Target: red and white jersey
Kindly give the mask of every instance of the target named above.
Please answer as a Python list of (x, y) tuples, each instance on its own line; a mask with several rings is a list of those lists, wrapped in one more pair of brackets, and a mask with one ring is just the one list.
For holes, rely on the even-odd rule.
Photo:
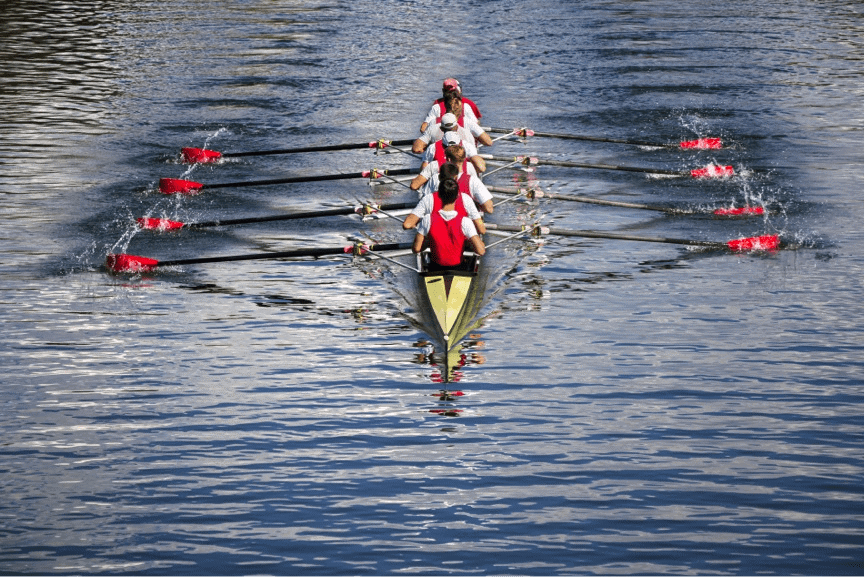
[[(476, 137), (485, 132), (476, 122), (470, 121), (464, 126), (459, 126), (456, 131), (462, 140), (474, 143), (476, 143)], [(440, 118), (437, 118), (434, 124), (430, 124), (425, 131), (419, 138), (427, 147), (432, 143), (442, 140), (444, 133), (440, 126)]]
[[(434, 193), (423, 196), (411, 213), (420, 219), (438, 210), (440, 201), (437, 194)], [(459, 210), (472, 221), (482, 217), (471, 197), (461, 193), (456, 204), (462, 204), (464, 212)]]
[[(472, 100), (464, 97), (461, 98), (464, 110), (464, 113), (467, 109), (476, 120), (479, 121), (482, 115), (477, 106)], [(446, 113), (444, 98), (443, 96), (435, 101), (431, 110), (438, 108), (440, 116)]]
[[(444, 154), (444, 144), (443, 140), (439, 140), (436, 142), (428, 146), (424, 152), (422, 158), (422, 162), (431, 163), (436, 160), (440, 165), (447, 161)], [(468, 141), (464, 140), (460, 140), (460, 144), (465, 150), (467, 159), (477, 155), (478, 153), (472, 139)]]
[[(429, 125), (435, 122), (437, 118), (439, 118), (447, 112), (444, 108), (443, 102), (439, 98), (432, 106), (424, 121)], [(464, 125), (466, 121), (472, 121), (479, 125), (480, 116), (476, 114), (472, 105), (469, 105), (467, 99), (463, 98), (463, 121), (460, 125)]]
[(480, 178), (475, 175), (468, 172), (462, 172), (458, 178), (459, 191), (464, 194), (469, 195), (477, 205), (482, 205), (493, 197)]
[(440, 210), (423, 217), (416, 231), (429, 239), (432, 261), (441, 266), (458, 266), (461, 262), (465, 241), (477, 235), (477, 231), (472, 221), (466, 217), (459, 217), (457, 211), (448, 211)]
[[(422, 169), (420, 174), (424, 176), (427, 182), (436, 177), (437, 179), (441, 166), (438, 161), (432, 160), (427, 166)], [(473, 164), (465, 160), (460, 170), (462, 172), (468, 172), (473, 175), (477, 176), (477, 171)], [(436, 184), (435, 191), (438, 188)]]
[[(482, 205), (489, 200), (492, 199), (492, 195), (481, 179), (475, 174), (472, 163), (467, 163), (469, 170), (465, 172), (461, 172), (458, 179), (461, 193), (469, 196), (477, 206)], [(438, 190), (439, 184), (439, 169), (437, 165), (434, 172), (429, 173), (428, 179), (419, 191), (421, 198), (428, 196)]]

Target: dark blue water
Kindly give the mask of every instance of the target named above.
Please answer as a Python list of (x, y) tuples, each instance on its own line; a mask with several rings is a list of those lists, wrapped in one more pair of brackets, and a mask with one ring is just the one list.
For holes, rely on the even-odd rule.
[[(7, 0), (0, 10), (0, 324), (2, 329), (0, 405), (0, 574), (603, 574), (862, 575), (863, 553), (863, 10), (854, 2), (500, 2), (439, 2), (91, 2), (81, 6)], [(488, 296), (479, 321), (451, 357), (453, 383), (441, 383), (445, 358), (421, 327), (410, 272), (389, 262), (345, 259), (244, 261), (175, 267), (145, 275), (110, 274), (102, 264), (111, 251), (167, 259), (257, 253), (350, 243), (352, 238), (410, 241), (394, 221), (337, 217), (163, 233), (140, 231), (132, 223), (141, 215), (199, 221), (413, 198), (403, 186), (370, 187), (363, 179), (214, 189), (192, 197), (159, 194), (162, 176), (221, 183), (410, 166), (409, 157), (366, 150), (243, 158), (193, 169), (178, 162), (182, 145), (241, 151), (413, 137), (443, 78), (454, 74), (480, 106), (484, 125), (668, 143), (707, 135), (724, 138), (725, 150), (691, 151), (545, 138), (496, 143), (491, 152), (560, 161), (685, 170), (713, 163), (734, 166), (737, 176), (721, 180), (654, 177), (646, 173), (538, 165), (533, 173), (504, 170), (486, 178), (490, 185), (534, 184), (550, 192), (691, 209), (687, 216), (542, 199), (501, 205), (492, 222), (535, 222), (648, 237), (722, 241), (778, 233), (783, 247), (772, 253), (739, 254), (659, 243), (566, 237), (509, 241), (490, 250), (487, 265)], [(746, 204), (768, 208), (764, 218), (714, 219), (707, 210)]]

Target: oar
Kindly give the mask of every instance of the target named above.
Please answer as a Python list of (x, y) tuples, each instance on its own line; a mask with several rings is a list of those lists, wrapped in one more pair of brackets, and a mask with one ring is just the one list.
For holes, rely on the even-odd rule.
[[(384, 153), (389, 154), (394, 151), (407, 155), (411, 157), (415, 160), (419, 159), (423, 156), (421, 154), (417, 154), (411, 151), (412, 150), (407, 150), (391, 144), (380, 147), (380, 149), (384, 151)], [(376, 150), (376, 155), (379, 155), (379, 150)]]
[(183, 228), (201, 228), (236, 225), (267, 222), (356, 214), (369, 215), (379, 211), (385, 213), (390, 210), (410, 209), (415, 207), (417, 203), (396, 203), (384, 205), (364, 204), (359, 207), (348, 207), (324, 210), (292, 213), (258, 217), (253, 217), (219, 220), (187, 223), (161, 218), (140, 218), (136, 219), (139, 226), (144, 229), (165, 231), (166, 230), (175, 230)]
[[(543, 197), (558, 200), (578, 202), (598, 205), (655, 211), (676, 215), (701, 214), (701, 211), (635, 203), (599, 199), (577, 195), (563, 195), (550, 193), (535, 189), (523, 189), (507, 187), (487, 186), (488, 190), (503, 194), (519, 196), (524, 194), (529, 200)], [(748, 207), (722, 208), (714, 210), (711, 214), (719, 216), (749, 216), (762, 215), (765, 211), (763, 207)]]
[(373, 170), (356, 173), (350, 173), (283, 178), (268, 180), (210, 184), (203, 184), (194, 181), (170, 178), (162, 178), (159, 182), (159, 191), (165, 194), (196, 194), (202, 190), (209, 189), (237, 187), (267, 185), (310, 182), (358, 178), (367, 178), (374, 179), (386, 174), (397, 175), (415, 174), (417, 171), (413, 169)]
[(558, 229), (535, 225), (531, 227), (526, 227), (503, 225), (488, 223), (486, 227), (492, 230), (512, 231), (517, 232), (532, 229), (534, 234), (540, 235), (547, 234), (566, 236), (661, 243), (677, 244), (719, 249), (728, 249), (739, 252), (756, 250), (773, 251), (777, 249), (780, 243), (777, 235), (768, 235), (736, 239), (725, 242), (692, 240), (686, 239), (647, 237), (595, 231)]
[(106, 267), (113, 272), (147, 272), (159, 267), (221, 262), (306, 257), (316, 257), (346, 254), (361, 255), (368, 251), (404, 250), (411, 247), (413, 243), (399, 243), (372, 245), (357, 243), (352, 246), (302, 249), (287, 251), (226, 256), (208, 257), (160, 261), (150, 258), (126, 254), (109, 254), (106, 259)]
[[(411, 189), (411, 185), (399, 179), (386, 175), (379, 175), (382, 179), (407, 188)], [(378, 182), (373, 184), (379, 184)], [(369, 183), (372, 184), (374, 183)]]
[(415, 141), (406, 139), (393, 141), (381, 140), (362, 143), (329, 145), (312, 146), (286, 149), (223, 153), (207, 149), (188, 147), (181, 149), (183, 161), (190, 164), (215, 162), (222, 158), (287, 154), (327, 151), (333, 151), (368, 148), (382, 148), (389, 146), (410, 145)]
[(539, 132), (524, 128), (511, 129), (499, 128), (488, 128), (483, 128), (488, 132), (514, 134), (523, 137), (533, 136), (577, 140), (614, 143), (659, 148), (707, 149), (721, 149), (722, 145), (721, 139), (712, 137), (674, 143), (656, 143), (637, 140), (611, 138), (570, 134)]
[(480, 154), (481, 157), (487, 160), (506, 162), (518, 161), (527, 166), (532, 165), (546, 165), (564, 167), (615, 170), (675, 176), (690, 176), (694, 178), (716, 178), (734, 175), (733, 166), (726, 166), (710, 165), (697, 169), (680, 171), (601, 164), (593, 164), (559, 161), (543, 160), (533, 157), (526, 157), (520, 156), (511, 158)]
[[(484, 173), (484, 178), (487, 178), (491, 175), (499, 171), (505, 170), (512, 167), (516, 165), (520, 165), (523, 163), (519, 160), (515, 160)], [(531, 173), (535, 170), (530, 167), (522, 167), (516, 169), (527, 173)]]

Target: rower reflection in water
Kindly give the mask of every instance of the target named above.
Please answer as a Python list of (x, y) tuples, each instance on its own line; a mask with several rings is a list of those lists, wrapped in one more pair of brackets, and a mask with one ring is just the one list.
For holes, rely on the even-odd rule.
[(463, 379), (463, 368), (472, 365), (484, 364), (485, 358), (476, 349), (483, 348), (483, 342), (479, 333), (468, 334), (468, 338), (461, 346), (445, 351), (436, 350), (433, 344), (423, 339), (417, 342), (414, 346), (427, 349), (417, 355), (416, 362), (431, 369), (428, 377), (431, 382), (441, 386), (436, 392), (430, 394), (437, 402), (428, 412), (448, 416), (460, 416), (463, 410), (458, 406), (467, 394), (462, 389), (453, 387)]

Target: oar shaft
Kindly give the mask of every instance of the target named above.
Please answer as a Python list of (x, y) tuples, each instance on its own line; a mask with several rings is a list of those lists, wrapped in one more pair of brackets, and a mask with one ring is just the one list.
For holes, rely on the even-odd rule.
[[(663, 243), (718, 248), (727, 248), (728, 244), (711, 241), (703, 241), (684, 239), (653, 237), (646, 237), (597, 231), (579, 230), (572, 230), (553, 228), (535, 226), (530, 228), (541, 229), (544, 233), (562, 236), (593, 238), (600, 238), (618, 240)], [(518, 232), (525, 229), (518, 226), (493, 224), (492, 222), (485, 225), (488, 229)]]
[[(614, 165), (595, 163), (582, 163), (566, 161), (557, 161), (538, 159), (532, 159), (533, 164), (545, 165), (563, 167), (613, 170), (635, 172), (680, 176), (690, 175), (690, 171), (679, 171), (649, 168)], [(515, 159), (504, 157), (498, 157), (482, 155), (485, 158), (505, 162), (514, 160)]]
[(568, 236), (592, 238), (598, 238), (633, 241), (663, 243), (718, 248), (727, 248), (727, 244), (713, 241), (704, 241), (685, 239), (654, 237), (647, 237), (614, 233), (609, 233), (594, 231), (570, 230), (550, 228), (549, 234)]
[[(200, 228), (235, 225), (269, 222), (299, 219), (313, 218), (353, 214), (358, 210), (354, 207), (347, 207), (333, 209), (292, 213), (266, 216), (260, 217), (251, 217), (190, 223), (185, 226), (188, 228)], [(378, 207), (372, 206), (372, 210), (398, 210), (408, 208), (414, 208), (417, 203), (396, 203), (382, 205)]]
[[(221, 157), (240, 157), (302, 153), (328, 151), (335, 151), (368, 148), (375, 148), (376, 142), (367, 142), (363, 143), (357, 143), (330, 145), (323, 145), (283, 149), (222, 153)], [(388, 146), (393, 146), (410, 145), (415, 141), (406, 139), (402, 140), (388, 142)]]
[(299, 257), (315, 257), (340, 254), (345, 254), (345, 249), (342, 247), (338, 248), (326, 248), (285, 251), (269, 253), (257, 253), (241, 255), (222, 256), (212, 257), (204, 257), (185, 259), (167, 260), (159, 261), (158, 266), (173, 266), (208, 263), (264, 259), (269, 259)]
[[(178, 266), (182, 265), (237, 261), (308, 257), (316, 257), (351, 253), (351, 247), (323, 247), (321, 248), (302, 249), (267, 253), (258, 253), (239, 255), (208, 257), (159, 261), (156, 266)], [(411, 247), (411, 243), (392, 243), (388, 244), (372, 245), (365, 248), (368, 250), (381, 251), (390, 250), (402, 250)]]
[[(615, 143), (641, 146), (678, 148), (680, 145), (654, 143), (636, 140), (621, 139), (582, 135), (555, 133), (532, 131), (533, 136), (586, 141)], [(486, 132), (500, 133), (505, 134), (514, 132), (514, 129), (494, 128), (485, 128)]]
[[(679, 209), (650, 205), (607, 200), (575, 195), (566, 195), (545, 192), (536, 194), (537, 196), (557, 200), (578, 202), (598, 205), (655, 211), (673, 214), (683, 214), (686, 212)], [(518, 195), (524, 192), (518, 189), (506, 187), (488, 186), (487, 188), (492, 192), (513, 195)]]
[[(368, 176), (368, 171), (360, 173), (350, 173), (309, 176), (289, 177), (277, 179), (228, 183), (204, 184), (201, 189), (208, 189), (238, 187), (266, 185), (298, 183), (360, 178)], [(411, 169), (398, 169), (394, 170), (386, 170), (378, 171), (382, 174), (399, 175), (414, 174), (418, 171)]]
[(563, 161), (538, 160), (538, 164), (563, 167), (584, 168), (588, 168), (623, 171), (637, 172), (658, 174), (671, 175), (686, 175), (691, 173), (688, 172), (650, 168), (623, 166), (618, 165), (598, 164), (582, 163)]

